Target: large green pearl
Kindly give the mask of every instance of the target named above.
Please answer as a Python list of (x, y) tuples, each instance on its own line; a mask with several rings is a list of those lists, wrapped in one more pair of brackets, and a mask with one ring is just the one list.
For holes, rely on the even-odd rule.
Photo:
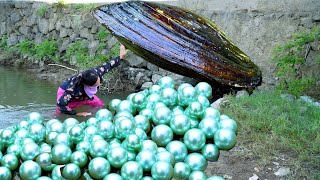
[(39, 153), (40, 155), (40, 148), (36, 143), (32, 142), (28, 143), (23, 146), (22, 145), (21, 153), (21, 157), (24, 161), (29, 160), (33, 160)]
[(109, 150), (107, 154), (107, 158), (112, 167), (119, 168), (125, 163), (127, 162), (128, 158), (128, 154), (126, 150), (125, 148), (124, 150), (124, 148), (120, 146), (121, 147), (116, 147), (114, 148)]
[(34, 123), (36, 124), (31, 124), (29, 128), (29, 136), (36, 142), (40, 142), (44, 140), (46, 136), (46, 131), (45, 127), (41, 124), (40, 124)]
[(198, 153), (193, 153), (189, 154), (185, 159), (184, 162), (190, 167), (192, 171), (203, 171), (207, 168), (208, 164), (207, 160), (206, 159), (202, 154)]
[(171, 164), (167, 162), (162, 161), (158, 161), (152, 166), (151, 170), (151, 174), (154, 179), (159, 180), (170, 180), (173, 176), (173, 168)]
[(22, 180), (23, 179), (36, 179), (41, 176), (41, 167), (35, 162), (31, 160), (26, 160), (28, 161), (23, 162), (20, 167), (19, 170), (19, 174)]
[(166, 106), (171, 107), (175, 106), (177, 104), (178, 98), (178, 94), (176, 90), (172, 88), (164, 88), (161, 92), (160, 94), (161, 100), (165, 105), (166, 103)]
[(220, 123), (221, 130), (222, 129), (230, 129), (236, 134), (237, 134), (238, 128), (237, 124), (235, 120), (228, 118), (224, 118), (226, 119), (221, 119), (219, 123)]
[(168, 76), (165, 76), (163, 77), (158, 80), (158, 84), (162, 89), (167, 88), (174, 88), (175, 86), (175, 82), (172, 78)]
[(106, 159), (102, 157), (95, 157), (97, 158), (92, 159), (88, 166), (88, 171), (91, 177), (97, 179), (103, 179), (108, 173), (109, 175), (110, 169), (111, 169), (110, 164), (107, 159)]
[(30, 113), (29, 113), (26, 119), (27, 122), (28, 120), (29, 124), (36, 124), (34, 123), (42, 124), (44, 119), (40, 113), (36, 112), (32, 112)]
[(146, 96), (142, 93), (136, 93), (133, 97), (131, 101), (134, 107), (139, 111), (146, 107), (147, 102), (146, 100)]
[(157, 152), (158, 147), (157, 145), (154, 141), (150, 140), (146, 140), (142, 142), (141, 151), (145, 151), (145, 150), (147, 151), (148, 150), (154, 153), (155, 155)]
[(69, 132), (69, 134), (68, 132), (70, 138), (73, 142), (77, 143), (83, 140), (84, 136), (84, 131), (82, 127), (78, 125), (77, 125), (73, 127), (72, 127)]
[(217, 161), (219, 157), (220, 153), (219, 149), (218, 148), (215, 144), (207, 144), (202, 148), (201, 152), (204, 157), (209, 161)]
[(208, 176), (204, 173), (206, 172), (200, 171), (193, 171), (190, 175), (188, 179), (191, 180), (207, 180)]
[(45, 176), (40, 176), (42, 177), (37, 178), (37, 180), (53, 180), (49, 177)]
[(185, 158), (188, 154), (188, 150), (185, 144), (180, 141), (174, 140), (176, 141), (169, 142), (167, 146), (166, 145), (166, 150), (172, 154), (176, 162), (179, 162), (184, 161)]
[(187, 115), (183, 114), (178, 114), (180, 115), (173, 116), (173, 117), (170, 121), (170, 127), (172, 130), (174, 134), (179, 135), (183, 135), (190, 129), (191, 125), (190, 120)]
[(149, 92), (150, 94), (155, 93), (160, 94), (161, 88), (162, 87), (156, 84), (154, 85), (153, 85), (149, 88)]
[(154, 124), (158, 125), (161, 124), (167, 124), (167, 125), (169, 124), (171, 119), (172, 119), (173, 115), (172, 111), (167, 107), (160, 107), (154, 110), (154, 114), (152, 118)]
[(213, 138), (214, 135), (217, 130), (219, 130), (220, 127), (219, 122), (212, 118), (205, 118), (201, 120), (199, 124), (198, 128), (203, 131), (207, 139), (212, 138)]
[(155, 154), (152, 151), (146, 150), (139, 152), (138, 155), (136, 157), (136, 162), (138, 162), (140, 164), (144, 171), (150, 171), (152, 167), (153, 164), (156, 163), (157, 159)]
[(141, 142), (139, 136), (135, 134), (131, 134), (126, 138), (127, 144), (127, 146), (129, 150), (132, 150), (138, 152), (140, 150), (141, 146)]
[(174, 107), (173, 106), (172, 111), (174, 116), (175, 116), (179, 115), (184, 114), (184, 109), (180, 106), (179, 105)]
[(28, 137), (29, 137), (29, 133), (28, 130), (24, 129), (19, 129), (15, 134), (15, 142), (13, 143), (18, 144), (20, 144), (22, 140)]
[(0, 179), (3, 180), (11, 180), (12, 179), (12, 175), (10, 169), (6, 168), (8, 167), (0, 166)]
[(24, 121), (20, 121), (17, 126), (18, 126), (19, 129), (28, 129), (30, 124), (29, 123), (28, 121), (22, 120)]
[(124, 119), (120, 121), (116, 126), (117, 133), (118, 133), (124, 137), (125, 138), (131, 134), (134, 134), (136, 126), (134, 122), (132, 120), (128, 119)]
[(71, 117), (66, 119), (63, 121), (63, 124), (66, 128), (71, 127), (72, 127), (79, 124), (79, 121), (76, 119)]
[(190, 168), (186, 163), (182, 162), (177, 162), (176, 164), (175, 162), (174, 169), (174, 173), (173, 178), (179, 180), (184, 180), (188, 178), (191, 173), (191, 169)]
[(158, 152), (156, 156), (157, 157), (157, 161), (162, 161), (170, 163), (172, 166), (175, 164), (175, 159), (173, 155), (169, 152), (165, 150), (166, 151)]
[(136, 127), (138, 127), (142, 129), (147, 132), (150, 130), (150, 123), (146, 116), (140, 115), (136, 115), (134, 118), (134, 122), (136, 125)]
[(61, 165), (66, 164), (68, 162), (69, 162), (72, 152), (69, 146), (68, 146), (64, 144), (58, 144), (54, 146), (51, 151), (52, 161), (53, 163)]
[(81, 171), (78, 165), (73, 163), (71, 163), (67, 164), (67, 165), (63, 167), (62, 173), (62, 177), (69, 180), (78, 180), (81, 175)]
[(220, 129), (215, 133), (214, 138), (214, 142), (217, 147), (221, 150), (228, 150), (232, 149), (235, 145), (237, 141), (236, 139), (236, 135), (233, 130), (229, 129)]
[(49, 127), (49, 125), (50, 127), (52, 123), (57, 122), (61, 122), (57, 119), (53, 118), (54, 119), (51, 119), (47, 121), (44, 122), (46, 123), (44, 123), (46, 128), (48, 129)]
[(66, 180), (66, 179), (62, 177), (62, 175), (61, 170), (64, 165), (56, 165), (52, 171), (51, 176), (53, 180)]
[(141, 180), (153, 180), (155, 179), (149, 176), (145, 176), (140, 179)]
[(53, 143), (53, 145), (62, 144), (64, 144), (70, 147), (74, 146), (73, 145), (73, 142), (70, 136), (66, 133), (60, 133), (54, 138)]
[(48, 132), (46, 136), (45, 142), (51, 145), (52, 145), (55, 138), (59, 133), (57, 132)]
[(179, 85), (177, 90), (179, 94), (180, 92), (181, 94), (182, 89), (187, 86), (189, 86), (193, 87), (191, 84), (187, 83), (183, 83)]
[(90, 142), (86, 141), (82, 141), (80, 142), (76, 145), (76, 149), (77, 151), (81, 151), (87, 154), (87, 156), (90, 152), (89, 153), (90, 149)]
[(152, 120), (153, 112), (154, 114), (153, 110), (152, 110), (148, 108), (144, 108), (146, 109), (142, 109), (139, 113), (139, 115), (142, 115), (146, 117), (148, 121)]
[(7, 154), (3, 156), (1, 161), (1, 165), (6, 167), (10, 169), (11, 171), (15, 170), (18, 166), (19, 162), (18, 158), (13, 154)]
[(117, 113), (123, 111), (127, 111), (131, 113), (131, 114), (135, 114), (136, 112), (136, 108), (135, 110), (133, 103), (132, 105), (131, 101), (127, 100), (122, 100), (117, 107), (116, 111)]
[(131, 150), (127, 150), (128, 157), (128, 161), (135, 161), (136, 159), (136, 152)]
[(153, 109), (155, 104), (156, 104), (156, 103), (161, 101), (161, 98), (159, 94), (157, 93), (152, 93), (147, 97), (146, 101), (147, 99), (147, 107), (151, 109)]
[(160, 124), (153, 128), (152, 132), (151, 133), (151, 139), (159, 146), (165, 147), (168, 143), (172, 141), (173, 137), (173, 133), (170, 127), (166, 125), (162, 124)]
[(201, 119), (204, 113), (204, 110), (202, 104), (198, 102), (192, 102), (188, 107), (190, 110), (190, 114), (191, 116), (195, 116), (197, 119)]
[(199, 82), (195, 87), (195, 88), (199, 95), (200, 94), (204, 96), (209, 99), (212, 97), (212, 87), (206, 82)]
[(112, 121), (113, 116), (111, 112), (107, 109), (101, 109), (99, 110), (98, 110), (95, 116), (96, 117), (98, 121)]
[(179, 98), (179, 102), (180, 100), (179, 104), (183, 105), (181, 106), (186, 106), (190, 104), (192, 102), (196, 101), (197, 99), (198, 94), (196, 90), (193, 86), (186, 86), (182, 88), (180, 92), (178, 92)]
[(90, 117), (86, 122), (86, 126), (97, 126), (100, 121), (98, 119), (94, 117)]
[(109, 173), (111, 174), (107, 174), (103, 179), (104, 180), (123, 180), (123, 179), (119, 174), (113, 173)]
[(203, 107), (204, 108), (208, 108), (210, 106), (210, 102), (209, 101), (206, 97), (202, 95), (198, 95), (197, 100)]
[(50, 153), (51, 151), (51, 147), (52, 149), (51, 145), (50, 145), (46, 143), (41, 143), (40, 146), (40, 151), (41, 153), (45, 152)]
[(95, 135), (99, 134), (99, 131), (97, 127), (92, 125), (90, 126), (88, 126), (84, 131), (84, 136), (83, 140), (86, 141), (92, 141), (92, 137)]
[(109, 149), (109, 145), (106, 140), (100, 139), (102, 140), (97, 140), (93, 142), (91, 142), (90, 149), (90, 153), (91, 157), (95, 158), (96, 157), (106, 157)]
[(220, 121), (220, 112), (216, 109), (212, 107), (209, 107), (205, 109), (204, 113), (202, 118), (212, 118), (216, 120), (216, 121)]
[(14, 131), (13, 131), (9, 129), (4, 129), (0, 134), (0, 143), (4, 145), (4, 146), (8, 146), (14, 143), (15, 139)]
[(204, 133), (199, 129), (194, 128), (189, 130), (188, 130), (185, 134), (183, 138), (184, 143), (188, 149), (192, 151), (196, 151), (201, 150), (203, 146), (204, 146), (206, 142), (206, 138)]
[(120, 104), (121, 100), (119, 99), (112, 99), (108, 104), (108, 109), (111, 111), (115, 112), (118, 105)]
[(143, 170), (140, 164), (134, 161), (127, 161), (121, 168), (121, 175), (124, 180), (139, 179), (141, 179), (143, 175)]
[(115, 133), (115, 128), (114, 124), (110, 121), (101, 121), (98, 125), (99, 134), (105, 139), (110, 139), (114, 137)]
[[(21, 149), (22, 149), (20, 145), (18, 144), (14, 144), (10, 145), (7, 149), (7, 154), (13, 154), (17, 157), (19, 158), (20, 157)], [(1, 154), (0, 156), (0, 162), (1, 160)]]
[(51, 124), (47, 126), (47, 131), (50, 132), (55, 132), (60, 133), (64, 132), (65, 128), (63, 124), (64, 123), (59, 122), (61, 121), (58, 121), (54, 122)]
[(148, 139), (146, 132), (142, 129), (140, 128), (136, 128), (135, 130), (135, 134), (139, 137), (141, 141), (143, 141), (147, 139)]
[(44, 168), (49, 166), (52, 165), (51, 157), (50, 153), (43, 153), (39, 154), (36, 158), (36, 161), (41, 168)]
[(81, 151), (75, 151), (71, 154), (70, 161), (71, 162), (76, 164), (81, 168), (82, 168), (86, 166), (88, 162), (88, 157), (85, 152)]
[(206, 180), (225, 180), (225, 179), (219, 176), (213, 176), (211, 177), (210, 177)]
[(132, 93), (128, 95), (126, 99), (127, 100), (131, 102), (133, 98), (134, 95), (138, 93)]

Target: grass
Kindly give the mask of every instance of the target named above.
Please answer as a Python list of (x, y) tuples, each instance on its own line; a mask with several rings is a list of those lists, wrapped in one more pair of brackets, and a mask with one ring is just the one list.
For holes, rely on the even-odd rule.
[[(221, 108), (221, 113), (226, 114), (236, 120), (239, 126), (238, 140), (241, 144), (240, 145), (249, 149), (249, 153), (245, 152), (239, 155), (247, 157), (257, 157), (261, 159), (261, 162), (269, 162), (280, 153), (284, 152), (292, 157), (292, 165), (296, 167), (301, 172), (306, 171), (308, 167), (316, 170), (320, 168), (320, 108), (297, 100), (291, 101), (280, 97), (280, 95), (274, 92), (259, 92), (247, 97), (241, 97), (237, 98), (232, 96), (227, 96), (228, 102)], [(314, 171), (312, 175), (314, 177), (320, 177), (320, 171)]]

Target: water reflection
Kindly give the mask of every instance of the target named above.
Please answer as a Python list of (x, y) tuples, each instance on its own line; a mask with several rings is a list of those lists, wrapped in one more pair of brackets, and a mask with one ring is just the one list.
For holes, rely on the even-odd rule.
[[(47, 120), (54, 118), (61, 120), (64, 120), (70, 116), (62, 114), (58, 115), (55, 113), (56, 91), (59, 84), (48, 83), (47, 81), (41, 81), (31, 78), (29, 74), (25, 72), (21, 72), (19, 69), (4, 67), (0, 66), (0, 129), (2, 129), (16, 124), (21, 121), (25, 119), (29, 113), (34, 112), (38, 112)], [(98, 95), (106, 104), (113, 98), (125, 99), (129, 93), (118, 93), (120, 94), (104, 95)], [(94, 116), (94, 114), (99, 109), (88, 107), (83, 106), (74, 110), (82, 111), (80, 110), (92, 112)], [(76, 118), (80, 121), (86, 120), (90, 117), (85, 117), (71, 116)]]

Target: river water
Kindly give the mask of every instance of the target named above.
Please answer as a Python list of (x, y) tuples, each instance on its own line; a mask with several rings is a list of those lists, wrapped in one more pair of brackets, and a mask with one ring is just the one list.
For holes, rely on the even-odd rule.
[[(47, 120), (54, 118), (58, 119), (62, 121), (69, 117), (73, 117), (81, 121), (86, 120), (91, 116), (83, 117), (55, 114), (56, 92), (57, 88), (60, 84), (54, 84), (47, 81), (41, 80), (36, 80), (30, 76), (27, 72), (21, 72), (19, 69), (0, 66), (0, 129), (2, 129), (16, 124), (21, 121), (26, 119), (27, 115), (32, 112), (38, 112)], [(118, 98), (124, 100), (129, 93), (123, 91), (122, 93), (116, 94), (103, 95), (99, 94), (97, 95), (107, 104), (111, 99)], [(82, 111), (80, 110), (92, 112), (93, 116), (98, 109), (87, 106), (83, 106), (75, 110)]]

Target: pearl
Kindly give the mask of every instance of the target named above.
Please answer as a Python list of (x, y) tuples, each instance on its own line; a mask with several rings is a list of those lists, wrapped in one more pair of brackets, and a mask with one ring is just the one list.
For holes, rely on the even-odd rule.
[(80, 142), (76, 145), (76, 149), (77, 151), (81, 151), (87, 154), (87, 156), (90, 152), (89, 153), (90, 149), (90, 142), (86, 141), (82, 141)]
[(83, 140), (84, 136), (84, 131), (82, 127), (78, 125), (74, 126), (70, 129), (70, 130), (68, 134), (70, 138), (70, 140), (76, 143), (77, 143)]
[(169, 152), (168, 151), (164, 151), (162, 152), (158, 152), (156, 156), (157, 157), (157, 161), (162, 161), (170, 163), (172, 166), (175, 164), (175, 159), (173, 155)]
[(208, 178), (206, 174), (204, 173), (206, 172), (200, 171), (194, 171), (190, 174), (189, 179), (192, 180), (206, 180)]
[(21, 153), (21, 157), (24, 161), (29, 160), (33, 160), (36, 156), (40, 154), (40, 148), (36, 143), (32, 142), (28, 143), (23, 146), (22, 145)]
[(64, 144), (70, 147), (74, 146), (73, 145), (73, 143), (70, 137), (67, 133), (59, 133), (54, 139), (53, 141), (53, 145)]
[(212, 97), (212, 87), (206, 82), (199, 82), (195, 87), (195, 88), (198, 93), (199, 94), (204, 96), (209, 99), (210, 98)]
[(120, 104), (121, 100), (119, 99), (113, 99), (109, 102), (108, 107), (108, 109), (111, 111), (115, 112), (116, 110), (118, 105)]
[(111, 112), (107, 109), (101, 109), (97, 111), (96, 116), (95, 116), (98, 121), (112, 121), (113, 116)]
[(61, 121), (58, 121), (54, 122), (52, 124), (48, 125), (47, 130), (49, 132), (55, 132), (60, 133), (64, 132), (65, 129), (63, 128), (65, 128), (63, 124), (64, 123), (59, 122)]
[(146, 116), (140, 115), (136, 115), (134, 118), (134, 122), (136, 125), (136, 127), (138, 127), (142, 129), (147, 132), (150, 130), (150, 123)]
[(166, 106), (171, 107), (176, 105), (178, 100), (178, 94), (176, 90), (172, 88), (164, 88), (161, 92), (160, 94), (161, 100), (165, 105), (166, 103)]
[(119, 174), (113, 173), (109, 173), (111, 174), (107, 174), (104, 178), (103, 180), (123, 180), (123, 179)]
[(173, 117), (170, 121), (170, 127), (172, 130), (174, 134), (179, 135), (183, 135), (190, 129), (191, 125), (190, 119), (189, 119), (187, 115), (181, 114), (174, 116)]
[(220, 127), (219, 122), (212, 118), (205, 118), (201, 120), (199, 124), (198, 128), (203, 131), (207, 139), (212, 138), (213, 138), (214, 135), (217, 130), (219, 130)]
[(71, 163), (67, 164), (67, 165), (63, 167), (62, 173), (62, 177), (69, 180), (78, 180), (81, 175), (81, 171), (78, 165), (73, 163)]
[(24, 120), (22, 122), (21, 120), (18, 124), (18, 128), (21, 129), (28, 129), (29, 127), (29, 122)]
[(154, 114), (153, 110), (152, 110), (148, 108), (144, 108), (146, 109), (142, 109), (139, 113), (139, 115), (142, 115), (146, 117), (148, 121), (152, 120), (153, 112)]
[(110, 164), (107, 159), (106, 159), (102, 157), (97, 157), (93, 159), (92, 159), (88, 166), (88, 170), (89, 174), (92, 178), (99, 179), (103, 179), (108, 173), (109, 175), (110, 169)]
[(26, 122), (27, 120), (29, 124), (36, 124), (34, 123), (42, 124), (44, 119), (38, 112), (32, 112), (30, 113), (29, 113), (26, 119)]
[(206, 180), (223, 180), (225, 179), (219, 176), (213, 176), (211, 177), (210, 177)]
[(66, 128), (71, 127), (72, 127), (79, 124), (79, 121), (77, 119), (73, 118), (70, 117), (70, 118), (65, 119), (63, 123), (63, 124)]
[(156, 84), (154, 85), (152, 85), (149, 90), (149, 92), (150, 94), (155, 93), (160, 94), (161, 88), (162, 87)]
[(126, 138), (127, 144), (128, 149), (134, 151), (138, 152), (140, 150), (141, 146), (141, 142), (139, 136), (138, 136), (135, 134), (131, 134)]
[(178, 162), (184, 161), (185, 158), (188, 154), (188, 150), (185, 144), (180, 141), (174, 140), (176, 141), (173, 141), (169, 142), (167, 146), (166, 145), (166, 150), (172, 154), (174, 158), (175, 161)]
[(173, 137), (173, 133), (170, 127), (166, 125), (160, 124), (153, 128), (152, 132), (151, 133), (151, 139), (159, 146), (166, 146), (171, 140), (172, 142)]
[(219, 149), (218, 148), (215, 144), (207, 144), (202, 148), (201, 152), (204, 157), (209, 161), (217, 161), (219, 157), (220, 153)]
[(9, 129), (4, 129), (0, 134), (0, 141), (4, 146), (8, 146), (14, 143), (15, 140), (14, 131), (13, 131)]
[(52, 162), (56, 164), (62, 165), (67, 163), (68, 162), (69, 162), (72, 152), (69, 146), (68, 146), (64, 144), (56, 144), (52, 149), (51, 153), (50, 153), (52, 157)]
[(141, 141), (147, 140), (148, 138), (146, 133), (143, 129), (139, 128), (136, 128), (135, 130), (135, 134), (139, 137)]
[(147, 97), (147, 108), (154, 109), (154, 107), (156, 103), (161, 101), (161, 98), (159, 94), (157, 93), (152, 93), (148, 96)]
[(203, 171), (207, 168), (208, 164), (207, 160), (206, 159), (202, 154), (198, 153), (193, 153), (189, 154), (185, 159), (184, 162), (189, 166), (192, 171)]
[(175, 162), (174, 169), (174, 173), (173, 177), (174, 179), (183, 180), (188, 178), (191, 173), (191, 169), (190, 168), (186, 163), (182, 162), (177, 162), (176, 164)]
[(15, 155), (11, 154), (7, 154), (3, 156), (1, 161), (1, 165), (6, 167), (10, 169), (11, 171), (15, 170), (18, 166), (19, 162), (18, 158)]
[(26, 160), (28, 161), (23, 162), (20, 167), (19, 170), (19, 174), (22, 180), (23, 179), (36, 179), (41, 176), (41, 167), (35, 162), (31, 160)]
[(216, 121), (220, 121), (220, 112), (216, 109), (212, 107), (208, 107), (207, 109), (206, 107), (204, 114), (203, 113), (203, 118), (212, 118), (216, 120)]
[(135, 114), (136, 112), (136, 108), (135, 110), (133, 103), (132, 105), (131, 101), (127, 100), (122, 100), (117, 107), (116, 111), (117, 113), (121, 111), (127, 111), (131, 113), (131, 114)]
[(133, 179), (141, 179), (143, 175), (143, 170), (139, 163), (138, 163), (134, 161), (129, 161), (125, 163), (121, 168), (121, 174), (122, 178), (126, 180)]
[(98, 130), (100, 135), (105, 139), (110, 139), (114, 137), (115, 135), (115, 128), (114, 124), (110, 121), (101, 121), (98, 125)]
[(96, 157), (106, 157), (107, 153), (109, 149), (109, 145), (105, 140), (101, 139), (102, 140), (97, 140), (93, 142), (91, 142), (90, 148), (89, 152), (90, 152), (91, 157), (95, 158)]
[(226, 119), (221, 119), (219, 123), (220, 123), (221, 130), (222, 129), (230, 129), (236, 134), (237, 134), (238, 128), (237, 124), (235, 120), (228, 118), (224, 118)]
[(151, 174), (154, 179), (161, 180), (170, 180), (173, 176), (173, 168), (171, 164), (167, 162), (159, 161), (154, 164), (151, 169)]
[(158, 125), (161, 124), (169, 124), (171, 119), (172, 119), (173, 115), (171, 110), (167, 107), (160, 107), (154, 110), (154, 114), (152, 118), (154, 124)]
[(36, 158), (36, 161), (41, 168), (44, 168), (49, 166), (52, 165), (51, 157), (50, 153), (43, 153), (39, 154)]
[(47, 133), (45, 142), (51, 145), (52, 145), (55, 138), (58, 134), (58, 132), (51, 132)]
[(137, 109), (139, 111), (146, 107), (147, 102), (146, 100), (146, 96), (142, 93), (136, 93), (133, 97), (131, 101), (135, 109)]
[(128, 156), (127, 151), (122, 147), (116, 147), (114, 148), (109, 150), (107, 154), (107, 158), (112, 167), (119, 168), (126, 162), (127, 162)]
[(0, 166), (0, 179), (3, 180), (11, 180), (12, 179), (12, 175), (10, 169), (6, 168), (8, 167)]
[(194, 128), (189, 130), (188, 130), (185, 134), (183, 138), (184, 143), (187, 147), (188, 149), (192, 151), (196, 151), (201, 150), (203, 146), (204, 146), (206, 141), (205, 134), (199, 129)]
[(77, 164), (80, 168), (82, 168), (86, 166), (88, 162), (88, 158), (85, 152), (81, 151), (76, 151), (72, 153), (70, 158), (70, 162)]
[(137, 156), (136, 157), (136, 162), (138, 162), (140, 164), (144, 171), (150, 171), (154, 163), (156, 163), (157, 159), (155, 154), (152, 151), (146, 150), (139, 152)]
[(142, 142), (141, 151), (149, 150), (155, 154), (157, 153), (158, 146), (157, 145), (154, 141), (150, 140), (146, 140)]
[(210, 106), (210, 102), (209, 101), (206, 97), (202, 95), (198, 95), (197, 100), (203, 107), (204, 108), (208, 108)]
[(158, 84), (162, 89), (167, 88), (174, 88), (175, 86), (175, 82), (172, 78), (168, 76), (165, 76), (163, 77), (158, 80)]
[(99, 122), (99, 120), (98, 119), (94, 117), (90, 117), (86, 122), (86, 123), (87, 128), (89, 126), (97, 126)]
[(220, 129), (215, 133), (214, 138), (214, 142), (217, 147), (221, 150), (229, 150), (234, 147), (237, 141), (236, 139), (236, 135), (233, 130), (227, 129)]
[[(18, 144), (14, 144), (10, 145), (7, 149), (7, 154), (12, 154), (19, 158), (20, 157), (21, 149), (22, 149), (20, 145)], [(1, 158), (0, 156), (0, 160), (1, 162)]]

